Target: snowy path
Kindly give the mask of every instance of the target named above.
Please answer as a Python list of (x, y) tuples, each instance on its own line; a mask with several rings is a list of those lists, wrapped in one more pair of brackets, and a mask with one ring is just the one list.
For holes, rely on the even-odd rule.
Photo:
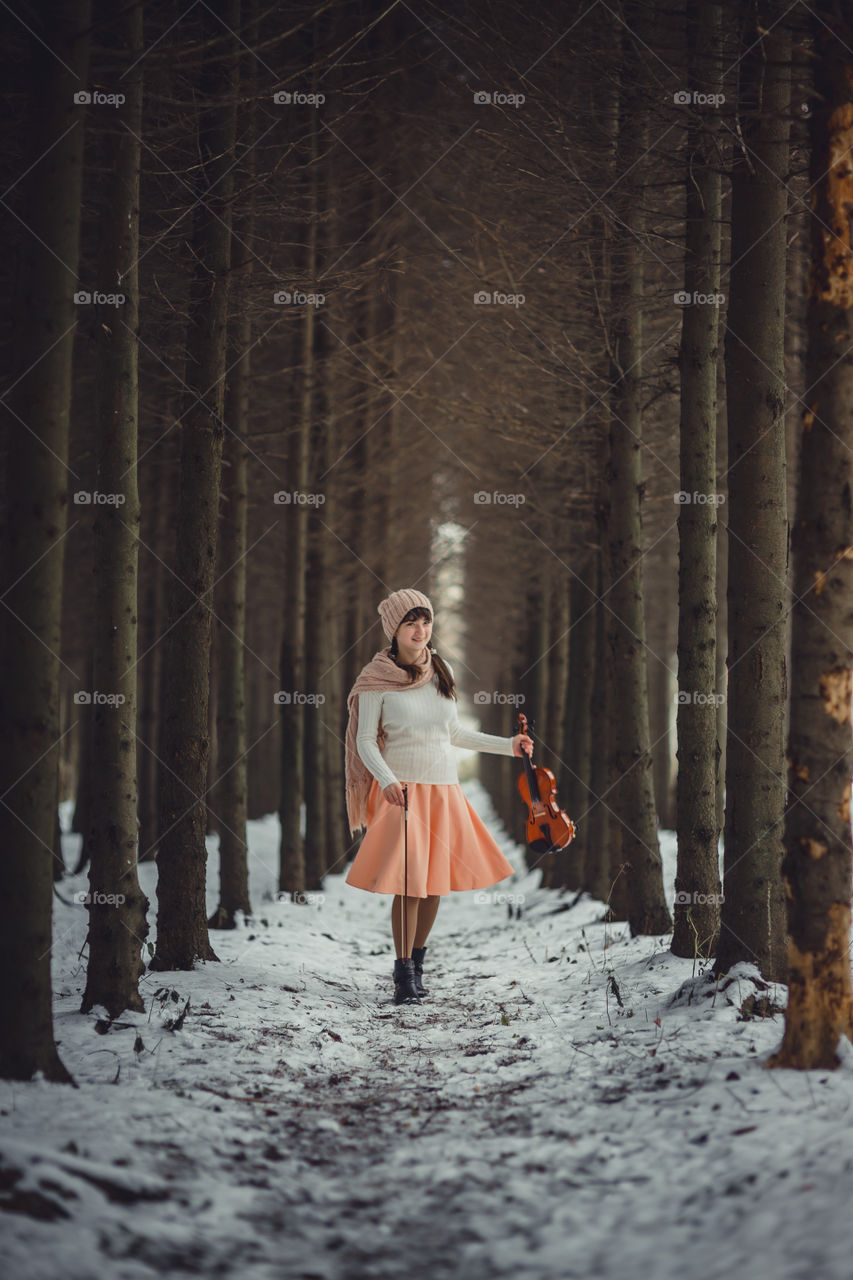
[[(389, 899), (354, 890), (333, 875), (322, 903), (306, 906), (263, 900), (275, 886), (276, 823), (251, 824), (253, 926), (213, 937), (219, 960), (189, 973), (144, 975), (145, 1015), (126, 1015), (104, 1036), (78, 1010), (83, 984), (84, 910), (57, 902), (54, 957), (58, 1040), (79, 1088), (0, 1083), (0, 1208), (0, 1264), (8, 1277), (108, 1280), (162, 1276), (325, 1277), (615, 1278), (749, 1275), (827, 1280), (850, 1276), (853, 1233), (848, 1206), (853, 1185), (853, 1051), (837, 1073), (768, 1072), (761, 1061), (779, 1043), (782, 1017), (740, 1019), (740, 1005), (757, 990), (747, 968), (727, 988), (691, 978), (692, 964), (669, 955), (667, 938), (630, 940), (626, 926), (603, 926), (600, 904), (538, 890), (536, 872), (496, 888), (525, 895), (521, 920), (472, 893), (445, 898), (429, 942), (425, 979), (432, 997), (418, 1009), (391, 1004)], [(515, 866), (522, 854), (496, 826), (484, 791), (474, 782), (465, 789)], [(668, 886), (674, 875), (672, 838), (663, 837)], [(143, 886), (156, 909), (152, 867), (142, 867)], [(212, 854), (210, 907), (215, 906), (216, 856)], [(68, 900), (86, 880), (61, 886)], [(190, 1000), (180, 1029), (167, 1028)]]

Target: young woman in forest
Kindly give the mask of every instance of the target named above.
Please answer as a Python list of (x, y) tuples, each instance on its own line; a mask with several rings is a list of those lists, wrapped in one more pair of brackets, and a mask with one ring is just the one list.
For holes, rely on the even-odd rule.
[[(428, 597), (408, 587), (393, 593), (377, 606), (390, 646), (377, 652), (359, 674), (348, 697), (349, 718), (346, 739), (346, 799), (351, 834), (367, 829), (345, 882), (372, 892), (394, 894), (390, 919), (396, 954), (394, 970), (394, 1003), (415, 1003), (428, 993), (422, 982), (424, 953), (442, 894), (489, 887), (514, 872), (460, 788), (452, 746), (518, 757), (533, 750), (532, 738), (521, 734), (508, 738), (463, 729), (458, 720), (453, 671), (430, 643), (434, 614)], [(404, 782), (408, 815), (405, 866), (403, 843)]]

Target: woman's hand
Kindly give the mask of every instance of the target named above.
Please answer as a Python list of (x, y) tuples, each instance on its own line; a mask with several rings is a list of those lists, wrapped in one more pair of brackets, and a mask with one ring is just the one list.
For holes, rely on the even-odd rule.
[(402, 788), (399, 782), (396, 782), (383, 789), (383, 797), (390, 803), (395, 805), (404, 806), (404, 797)]
[(526, 752), (528, 756), (532, 755), (533, 745), (532, 739), (526, 734), (519, 734), (514, 736), (512, 740), (513, 754), (518, 757), (522, 757), (522, 751)]

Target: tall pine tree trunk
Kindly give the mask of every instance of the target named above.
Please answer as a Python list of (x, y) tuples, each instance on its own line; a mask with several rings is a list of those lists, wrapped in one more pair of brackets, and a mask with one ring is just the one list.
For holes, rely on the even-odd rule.
[(145, 968), (140, 950), (148, 932), (148, 900), (140, 888), (137, 872), (138, 815), (136, 740), (137, 703), (139, 494), (137, 485), (139, 288), (138, 283), (140, 153), (142, 102), (143, 4), (124, 10), (114, 24), (105, 25), (103, 38), (111, 42), (106, 70), (107, 83), (117, 82), (116, 66), (124, 64), (123, 91), (126, 97), (121, 116), (104, 122), (104, 168), (109, 186), (102, 210), (99, 259), (105, 277), (99, 282), (104, 292), (120, 291), (126, 299), (120, 309), (102, 307), (96, 332), (99, 371), (97, 424), (98, 488), (101, 493), (122, 496), (122, 502), (97, 506), (94, 527), (96, 594), (94, 630), (94, 688), (122, 701), (95, 704), (93, 734), (94, 769), (89, 792), (89, 918), (87, 980), (80, 1011), (102, 1005), (113, 1019), (127, 1009), (144, 1010), (137, 983)]
[(221, 16), (202, 9), (202, 28), (207, 45), (199, 86), (198, 144), (201, 158), (193, 236), (195, 267), (190, 308), (187, 369), (188, 401), (181, 425), (181, 488), (177, 528), (175, 577), (172, 583), (164, 665), (164, 761), (161, 769), (157, 947), (152, 969), (190, 969), (197, 959), (217, 959), (209, 941), (206, 911), (206, 782), (209, 747), (208, 728), (211, 622), (223, 440), (223, 410), (231, 239), (232, 167), (235, 137), (236, 50), (230, 33), (239, 28), (240, 0), (228, 0)]
[(666, 932), (671, 922), (663, 891), (661, 859), (658, 844), (650, 746), (643, 595), (641, 498), (642, 492), (642, 335), (644, 260), (640, 238), (644, 231), (642, 172), (647, 144), (644, 105), (641, 98), (642, 62), (635, 34), (638, 14), (632, 7), (629, 27), (624, 28), (619, 130), (616, 168), (619, 175), (631, 168), (631, 187), (623, 180), (616, 199), (622, 215), (613, 246), (612, 326), (613, 378), (609, 473), (611, 486), (610, 543), (612, 582), (608, 600), (612, 613), (608, 626), (613, 659), (613, 697), (620, 724), (611, 744), (612, 805), (621, 826), (622, 858), (627, 864), (628, 918), (632, 935)]
[(612, 812), (612, 793), (610, 779), (610, 748), (614, 731), (611, 652), (608, 637), (610, 612), (603, 597), (610, 586), (608, 538), (609, 506), (606, 483), (603, 483), (599, 515), (600, 548), (598, 553), (595, 620), (596, 636), (595, 642), (596, 660), (591, 712), (593, 726), (590, 768), (592, 799), (586, 815), (580, 813), (579, 820), (586, 818), (588, 833), (588, 850), (585, 862), (585, 880), (592, 894), (608, 904), (607, 916), (625, 920), (627, 908), (621, 911), (623, 892), (626, 876), (621, 866), (621, 842), (618, 835), (620, 828)]
[(853, 247), (849, 217), (853, 191), (850, 156), (853, 145), (853, 22), (839, 0), (819, 0), (812, 26), (816, 48), (815, 87), (818, 94), (811, 123), (812, 269), (809, 289), (807, 383), (811, 390), (802, 434), (797, 512), (792, 538), (794, 604), (792, 622), (792, 679), (788, 749), (788, 786), (783, 873), (787, 897), (789, 995), (782, 1046), (769, 1065), (803, 1069), (837, 1067), (840, 1036), (853, 1037), (850, 958), (850, 930), (853, 859), (850, 819), (850, 794), (852, 767), (851, 700), (853, 689), (853, 510), (850, 499), (853, 486), (853, 370), (847, 353), (853, 324)]
[[(647, 655), (647, 676), (649, 695), (649, 713), (654, 797), (659, 826), (668, 830), (675, 828), (673, 756), (672, 745), (671, 718), (674, 693), (674, 675), (670, 665), (668, 626), (658, 628), (659, 635)], [(657, 621), (662, 623), (665, 619), (659, 615)], [(666, 624), (672, 620), (667, 617)]]
[(567, 858), (572, 870), (572, 883), (579, 888), (591, 889), (589, 877), (596, 863), (586, 864), (591, 848), (589, 837), (589, 814), (595, 802), (591, 788), (592, 772), (593, 708), (596, 674), (596, 632), (597, 606), (594, 592), (597, 564), (594, 559), (582, 568), (579, 576), (572, 581), (570, 605), (571, 628), (569, 654), (569, 680), (565, 705), (564, 738), (569, 769), (566, 795), (562, 806), (576, 825), (578, 834), (567, 850)]
[[(250, 425), (252, 324), (250, 287), (253, 274), (255, 148), (249, 144), (239, 173), (246, 193), (232, 239), (232, 262), (240, 290), (234, 301), (225, 400), (225, 420), (228, 431), (225, 442), (223, 494), (224, 498), (218, 558), (217, 650), (218, 654), (217, 709), (218, 754), (217, 759), (216, 805), (219, 833), (220, 901), (208, 924), (217, 928), (235, 928), (237, 910), (250, 916), (247, 831), (248, 784), (247, 737), (247, 704), (245, 670), (248, 497), (248, 453), (244, 442)], [(253, 138), (258, 124), (253, 106), (257, 81), (257, 59), (249, 53), (244, 57), (245, 79), (240, 96), (250, 104), (247, 110), (247, 137)], [(257, 39), (257, 23), (248, 23), (250, 47)], [(257, 0), (249, 0), (245, 8), (254, 10)]]
[(13, 384), (5, 400), (4, 415), (9, 441), (3, 566), (4, 606), (0, 623), (0, 657), (4, 676), (0, 688), (0, 795), (0, 966), (5, 979), (0, 984), (0, 1076), (27, 1080), (40, 1070), (47, 1079), (69, 1082), (70, 1076), (57, 1054), (52, 1028), (51, 967), (54, 845), (59, 763), (59, 682), (63, 561), (69, 496), (74, 481), (67, 467), (73, 336), (78, 259), (85, 112), (73, 96), (87, 82), (88, 40), (91, 10), (88, 0), (48, 0), (34, 13), (27, 154), (38, 159), (21, 177), (23, 230), (14, 301)]
[[(715, 296), (720, 290), (721, 181), (717, 159), (718, 112), (712, 107), (692, 113), (688, 127), (686, 191), (685, 293), (692, 299), (684, 308), (679, 359), (681, 387), (680, 462), (681, 503), (678, 516), (679, 544), (677, 852), (672, 950), (675, 955), (709, 957), (716, 952), (720, 915), (720, 891), (717, 813), (717, 773), (720, 754), (717, 739), (716, 658), (716, 549), (717, 545), (716, 452), (718, 305), (693, 301), (694, 295)], [(704, 0), (688, 23), (689, 90), (707, 95), (720, 94), (722, 85), (720, 6)]]
[[(338, 872), (349, 843), (349, 826), (346, 817), (344, 766), (341, 727), (337, 718), (346, 701), (342, 682), (343, 618), (336, 568), (340, 545), (338, 530), (343, 531), (340, 518), (333, 515), (344, 506), (337, 496), (342, 489), (340, 459), (343, 450), (338, 445), (343, 398), (341, 385), (343, 359), (355, 336), (346, 330), (346, 314), (335, 295), (321, 310), (320, 323), (328, 356), (319, 399), (323, 415), (322, 445), (318, 445), (318, 459), (323, 463), (318, 482), (326, 498), (316, 517), (320, 532), (320, 580), (316, 584), (322, 596), (323, 626), (315, 652), (319, 660), (318, 678), (313, 690), (325, 698), (311, 711), (318, 721), (318, 729), (323, 741), (322, 795), (325, 835), (321, 873)], [(323, 227), (324, 279), (341, 253), (341, 201), (336, 159), (328, 135), (322, 176), (325, 217)]]
[[(303, 500), (283, 506), (283, 516), (286, 521), (287, 575), (284, 594), (285, 608), (280, 655), (282, 748), (279, 807), (280, 828), (279, 891), (295, 896), (306, 889), (305, 839), (301, 828), (306, 782), (306, 716), (311, 710), (296, 699), (295, 692), (307, 690), (308, 547), (309, 507)], [(308, 305), (301, 319), (301, 344), (300, 394), (296, 426), (288, 453), (289, 486), (301, 495), (309, 490), (311, 433), (315, 394), (315, 352), (317, 308)], [(308, 292), (317, 277), (317, 260), (319, 187), (318, 162), (319, 146), (317, 112), (312, 113), (308, 170), (309, 200), (309, 221), (304, 233), (306, 237), (304, 269)], [(316, 70), (312, 84), (317, 88)]]
[[(165, 553), (168, 517), (173, 504), (169, 500), (173, 479), (168, 441), (163, 441), (159, 447), (155, 470), (143, 490), (142, 517), (153, 508), (153, 529), (143, 534), (144, 541), (157, 553), (143, 562), (147, 569), (141, 612), (142, 629), (137, 754), (139, 786), (139, 861), (150, 861), (156, 857), (158, 829), (158, 744), (160, 740), (160, 705), (163, 647), (159, 642), (166, 629)], [(150, 496), (150, 505), (146, 508), (146, 496)]]
[(773, 23), (769, 8), (746, 25), (739, 102), (741, 136), (733, 139), (731, 276), (726, 339), (728, 422), (728, 536), (729, 558), (728, 601), (729, 664), (724, 879), (720, 939), (715, 968), (722, 973), (740, 960), (756, 964), (767, 980), (785, 980), (784, 905), (781, 877), (784, 803), (783, 722), (787, 693), (785, 647), (787, 533), (784, 352), (787, 178), (789, 158), (790, 36), (783, 19)]
[[(244, 442), (249, 426), (251, 347), (251, 315), (247, 299), (233, 325), (233, 340), (225, 402), (225, 419), (228, 429), (224, 452), (223, 508), (218, 557), (217, 619), (218, 679), (216, 684), (218, 744), (215, 792), (215, 809), (219, 834), (220, 901), (208, 924), (216, 928), (234, 928), (236, 911), (250, 914), (247, 853), (247, 744), (245, 659), (247, 517), (248, 513), (247, 452)], [(249, 245), (251, 233), (244, 219), (240, 240)], [(241, 265), (249, 275), (252, 261), (250, 256)], [(234, 240), (234, 252), (240, 251), (240, 241)]]

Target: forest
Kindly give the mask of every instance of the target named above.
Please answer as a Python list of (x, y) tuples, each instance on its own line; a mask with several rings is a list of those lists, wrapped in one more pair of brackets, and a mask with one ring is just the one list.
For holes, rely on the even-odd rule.
[[(224, 1274), (242, 1258), (247, 1276), (399, 1275), (400, 1255), (381, 1235), (396, 1159), (413, 1159), (442, 1214), (441, 1139), (480, 1114), (467, 1071), (493, 1033), (503, 1052), (479, 1151), (506, 1167), (503, 1234), (485, 1226), (496, 1187), (482, 1174), (440, 1244), (426, 1228), (411, 1274), (471, 1275), (622, 1276), (645, 1260), (655, 1277), (679, 1276), (674, 1209), (619, 1144), (612, 1101), (630, 1109), (649, 1152), (682, 1142), (673, 1108), (663, 1120), (650, 1074), (673, 1052), (673, 1090), (696, 1086), (700, 1061), (723, 1117), (744, 1072), (767, 1111), (760, 1140), (793, 1142), (777, 1160), (818, 1200), (853, 1163), (837, 1121), (853, 1101), (850, 903), (853, 898), (853, 15), (842, 0), (462, 0), (458, 1), (12, 0), (4, 8), (4, 351), (0, 504), (0, 1112), (0, 1194), (16, 1276), (38, 1250), (46, 1268), (73, 1216), (87, 1231), (71, 1275)], [(445, 998), (425, 1019), (385, 1009), (371, 957), (389, 958), (385, 902), (358, 903), (341, 881), (360, 843), (344, 802), (348, 692), (382, 646), (378, 601), (406, 586), (435, 602), (433, 645), (453, 663), (465, 722), (508, 738), (526, 716), (537, 765), (551, 770), (576, 839), (544, 854), (527, 847), (518, 761), (488, 753), (459, 762), (464, 788), (517, 870), (505, 893), (448, 904), (444, 928), (492, 985), (484, 995), (445, 951)], [(841, 1276), (852, 1244), (844, 1213), (819, 1221), (738, 1155), (742, 1127), (710, 1138), (715, 1211), (693, 1227), (708, 1276), (762, 1267), (720, 1179), (736, 1167), (763, 1211), (766, 1274)], [(152, 1113), (201, 1166), (263, 1113), (285, 1127), (239, 1158), (253, 1163), (256, 1196), (215, 1229), (186, 1183), (162, 1226), (166, 1147), (130, 1176)], [(571, 1093), (560, 1079), (572, 1048), (597, 1118), (579, 1138), (555, 1127)], [(596, 1228), (570, 1189), (598, 1178), (593, 1129), (618, 1146)], [(391, 1150), (373, 1201), (362, 1187), (333, 1233), (321, 1209)], [(668, 1262), (619, 1236), (626, 1200), (630, 1223), (658, 1219)], [(541, 1090), (522, 1121), (511, 1079), (526, 1061)], [(416, 1099), (425, 1134), (420, 1165), (399, 1125)], [(399, 1096), (365, 1077), (400, 1055)], [(101, 1105), (115, 1134), (82, 1151)], [(687, 1151), (684, 1193), (699, 1196), (705, 1174)], [(805, 1152), (837, 1141), (820, 1181)], [(245, 1075), (244, 1052), (267, 1064), (261, 1083)], [(593, 1061), (605, 1024), (617, 1058)], [(273, 1250), (272, 1224), (294, 1242), (286, 1259)], [(546, 1166), (568, 1179), (551, 1205)], [(560, 1242), (571, 1230), (581, 1251), (567, 1263)], [(387, 1219), (402, 1233), (418, 1200)], [(288, 1001), (281, 1027), (263, 1010)], [(437, 1075), (419, 1078), (414, 1047)]]

